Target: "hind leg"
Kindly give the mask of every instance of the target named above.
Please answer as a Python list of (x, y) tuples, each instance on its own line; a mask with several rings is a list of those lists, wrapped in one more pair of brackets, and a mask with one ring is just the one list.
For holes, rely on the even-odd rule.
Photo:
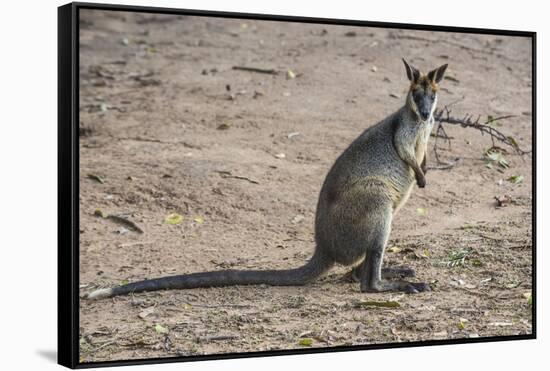
[(412, 282), (401, 280), (392, 281), (382, 277), (382, 271), (380, 267), (382, 260), (382, 251), (374, 250), (367, 252), (367, 256), (363, 264), (363, 275), (361, 278), (361, 291), (364, 292), (402, 291), (408, 293), (418, 293), (424, 291), (430, 291), (430, 288), (428, 284), (420, 282)]
[[(382, 278), (389, 279), (401, 278), (410, 277), (414, 277), (416, 273), (413, 268), (408, 267), (404, 266), (400, 266), (398, 267), (383, 267), (381, 270), (381, 274)], [(349, 273), (349, 277), (355, 282), (360, 282), (362, 274), (364, 267), (364, 262), (361, 262), (358, 266), (354, 267), (353, 270)]]
[(368, 292), (401, 291), (409, 293), (416, 293), (424, 291), (430, 291), (430, 287), (425, 283), (415, 283), (402, 280), (392, 281), (382, 277), (382, 263), (384, 250), (388, 240), (391, 228), (392, 212), (391, 208), (386, 208), (382, 215), (378, 215), (377, 222), (373, 223), (369, 226), (369, 231), (367, 241), (367, 246), (365, 259), (362, 264), (360, 281), (361, 283), (361, 292)]

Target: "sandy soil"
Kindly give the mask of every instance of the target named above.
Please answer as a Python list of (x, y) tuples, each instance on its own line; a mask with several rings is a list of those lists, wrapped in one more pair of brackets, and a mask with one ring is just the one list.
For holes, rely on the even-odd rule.
[[(408, 86), (402, 62), (403, 56), (424, 71), (449, 62), (448, 77), (441, 85), (440, 106), (454, 102), (453, 115), (515, 115), (497, 127), (527, 149), (531, 149), (531, 43), (526, 38), (190, 17), (84, 11), (81, 16), (80, 259), (81, 296), (97, 288), (161, 276), (227, 268), (294, 268), (306, 262), (314, 248), (313, 224), (318, 192), (330, 165), (357, 135), (401, 106)], [(428, 171), (426, 189), (415, 188), (411, 199), (395, 218), (386, 263), (412, 266), (418, 279), (432, 284), (434, 291), (417, 295), (360, 293), (359, 286), (344, 277), (349, 268), (339, 267), (307, 287), (276, 287), (256, 286), (155, 292), (91, 302), (83, 298), (80, 303), (80, 355), (83, 362), (345, 345), (525, 334), (532, 332), (531, 308), (524, 294), (531, 293), (532, 209), (531, 157), (506, 154), (508, 169), (487, 168), (483, 152), (492, 145), (490, 139), (474, 130), (447, 125), (453, 146), (440, 152), (445, 161), (459, 157), (462, 161), (452, 169)], [(105, 215), (122, 213), (145, 232), (139, 233), (111, 219), (94, 215), (98, 209)], [(365, 300), (396, 301), (401, 305), (395, 308), (361, 306)], [(234, 70), (233, 65), (279, 70), (276, 75)], [(449, 258), (461, 250), (470, 251), (462, 263), (450, 267)], [(163, 221), (171, 212), (184, 215), (183, 223), (173, 226)], [(497, 209), (494, 196), (510, 195), (513, 203)], [(518, 185), (507, 180), (516, 174), (525, 177)], [(429, 165), (436, 166), (432, 149)]]

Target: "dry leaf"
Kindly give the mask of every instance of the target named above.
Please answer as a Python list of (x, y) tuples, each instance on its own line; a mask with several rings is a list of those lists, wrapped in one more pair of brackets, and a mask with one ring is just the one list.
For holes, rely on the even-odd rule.
[(166, 216), (165, 221), (166, 224), (176, 225), (181, 223), (183, 220), (183, 216), (179, 214), (175, 213), (173, 213)]
[(161, 325), (160, 324), (156, 324), (154, 327), (155, 331), (158, 333), (163, 334), (167, 334), (169, 332), (168, 328), (164, 327)]
[(516, 175), (509, 177), (507, 180), (514, 184), (518, 184), (522, 182), (524, 179), (525, 178), (521, 175)]
[(90, 174), (92, 173), (88, 174), (87, 173), (87, 177), (91, 179), (95, 180), (100, 183), (103, 184), (105, 183), (104, 179), (100, 176), (95, 174)]
[(299, 345), (304, 346), (312, 346), (313, 343), (313, 339), (309, 338), (304, 338), (299, 340)]
[(101, 209), (97, 209), (94, 211), (94, 215), (102, 218), (105, 218), (106, 216), (102, 210)]

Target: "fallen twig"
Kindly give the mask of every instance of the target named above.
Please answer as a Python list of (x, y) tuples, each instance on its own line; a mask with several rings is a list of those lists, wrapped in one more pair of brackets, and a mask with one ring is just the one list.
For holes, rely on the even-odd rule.
[(456, 139), (453, 137), (446, 137), (443, 135), (436, 133), (431, 133), (430, 136), (435, 138), (439, 138), (447, 140), (450, 139)]
[(483, 238), (495, 241), (502, 242), (503, 240), (503, 238), (501, 237), (496, 237), (490, 236), (486, 234), (481, 232), (477, 232), (478, 235)]
[(187, 143), (189, 142), (181, 141), (165, 141), (153, 138), (135, 137), (120, 137), (110, 136), (113, 138), (118, 140), (122, 140), (137, 141), (155, 143), (166, 144), (170, 144), (174, 145), (180, 144), (184, 146), (185, 147), (195, 149), (201, 149), (202, 147), (198, 145)]
[(266, 69), (253, 67), (241, 66), (233, 66), (232, 69), (234, 70), (238, 70), (252, 72), (267, 74), (276, 75), (280, 72), (274, 69)]
[(225, 336), (213, 336), (201, 337), (197, 338), (197, 342), (206, 342), (221, 341), (234, 340), (239, 339), (239, 336), (233, 335), (227, 335)]
[(140, 241), (142, 242), (125, 243), (119, 244), (118, 247), (120, 248), (124, 248), (138, 246), (144, 245), (151, 244), (154, 242), (152, 241)]
[(259, 182), (255, 180), (248, 178), (248, 177), (233, 175), (229, 171), (225, 171), (217, 170), (216, 172), (223, 178), (232, 178), (241, 180), (245, 180), (251, 183), (255, 184), (259, 184)]
[(243, 304), (231, 304), (211, 305), (191, 303), (190, 305), (193, 307), (208, 308), (213, 308), (217, 309), (222, 308), (232, 308), (247, 309), (251, 308), (251, 305)]

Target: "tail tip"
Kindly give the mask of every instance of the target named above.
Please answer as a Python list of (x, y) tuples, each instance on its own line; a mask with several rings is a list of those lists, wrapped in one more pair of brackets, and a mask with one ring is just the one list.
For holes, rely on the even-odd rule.
[(87, 297), (87, 299), (92, 300), (97, 300), (110, 297), (113, 296), (113, 289), (111, 288), (105, 288), (107, 289), (102, 289), (96, 290), (90, 293)]

